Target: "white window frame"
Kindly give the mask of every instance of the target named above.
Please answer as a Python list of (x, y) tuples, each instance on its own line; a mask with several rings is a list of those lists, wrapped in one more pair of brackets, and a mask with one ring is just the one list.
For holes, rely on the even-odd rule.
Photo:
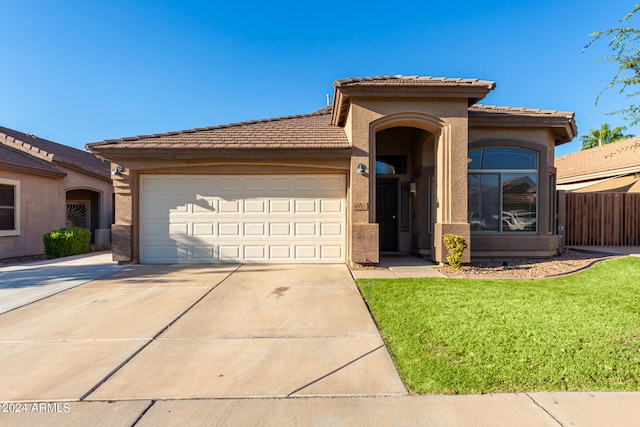
[(14, 196), (14, 223), (15, 229), (11, 230), (0, 230), (0, 237), (11, 236), (16, 236), (20, 235), (21, 226), (20, 219), (21, 218), (20, 213), (20, 181), (13, 180), (0, 178), (0, 184), (14, 186), (15, 191)]

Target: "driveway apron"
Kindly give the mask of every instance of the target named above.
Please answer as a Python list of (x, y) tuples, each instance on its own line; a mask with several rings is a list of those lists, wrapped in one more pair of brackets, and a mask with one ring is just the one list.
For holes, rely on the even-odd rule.
[(109, 276), (0, 315), (0, 385), (0, 401), (86, 400), (91, 401), (177, 399), (229, 397), (348, 396), (403, 395), (407, 393), (345, 265), (145, 266), (129, 266)]

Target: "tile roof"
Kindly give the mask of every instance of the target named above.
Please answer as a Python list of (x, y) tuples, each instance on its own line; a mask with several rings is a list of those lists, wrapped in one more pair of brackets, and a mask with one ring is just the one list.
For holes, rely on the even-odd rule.
[(581, 151), (556, 158), (555, 163), (558, 183), (563, 183), (588, 180), (631, 173), (640, 172), (640, 137), (629, 138), (629, 139)]
[(111, 180), (110, 173), (110, 163), (101, 159), (97, 158), (94, 154), (71, 147), (67, 146), (32, 135), (0, 126), (0, 143), (6, 145), (23, 152), (36, 158), (59, 164), (84, 172), (96, 175), (106, 179)]
[(476, 104), (469, 107), (469, 113), (479, 115), (511, 116), (528, 116), (553, 117), (574, 118), (574, 112), (562, 112), (554, 110), (545, 110), (529, 108), (516, 107), (487, 105), (481, 104)]
[(473, 124), (477, 124), (479, 120), (489, 125), (503, 122), (510, 123), (528, 120), (546, 126), (553, 127), (560, 131), (556, 144), (560, 144), (571, 140), (577, 135), (578, 131), (573, 112), (565, 112), (553, 110), (546, 110), (529, 108), (476, 104), (469, 107), (469, 120), (475, 120)]
[(53, 177), (62, 177), (66, 176), (66, 173), (56, 168), (54, 164), (11, 147), (0, 143), (0, 168), (8, 170), (13, 170), (21, 172), (25, 172)]
[(111, 150), (132, 149), (187, 149), (192, 150), (204, 149), (208, 150), (225, 149), (341, 149), (350, 148), (344, 129), (330, 125), (331, 107), (326, 107), (312, 113), (236, 123), (157, 134), (128, 137), (87, 144), (87, 148), (99, 151), (103, 149)]
[(397, 75), (393, 76), (382, 76), (368, 77), (348, 78), (340, 80), (336, 80), (333, 85), (335, 87), (346, 87), (354, 85), (363, 86), (429, 86), (433, 87), (440, 86), (478, 86), (493, 89), (495, 86), (495, 82), (488, 81), (477, 79), (449, 78), (443, 77), (421, 76), (410, 76)]

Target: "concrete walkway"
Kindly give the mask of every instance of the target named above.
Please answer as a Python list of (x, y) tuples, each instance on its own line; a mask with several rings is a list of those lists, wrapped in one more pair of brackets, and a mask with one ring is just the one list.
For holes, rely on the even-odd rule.
[(385, 255), (381, 256), (380, 263), (374, 267), (369, 269), (355, 269), (351, 271), (354, 279), (385, 278), (420, 278), (425, 277), (446, 278), (448, 277), (434, 268), (438, 264), (412, 254), (399, 254), (397, 255)]
[(0, 266), (0, 313), (6, 312), (60, 292), (80, 285), (92, 280), (105, 276), (123, 268), (112, 261), (111, 251), (106, 251), (70, 257), (24, 264)]
[(640, 417), (640, 393), (539, 393), (457, 396), (408, 396), (347, 268), (343, 265), (305, 266), (132, 266), (122, 267), (114, 273), (0, 315), (0, 403), (0, 425), (90, 425), (94, 426), (217, 425), (307, 425), (366, 426), (370, 425), (497, 426), (635, 425)]

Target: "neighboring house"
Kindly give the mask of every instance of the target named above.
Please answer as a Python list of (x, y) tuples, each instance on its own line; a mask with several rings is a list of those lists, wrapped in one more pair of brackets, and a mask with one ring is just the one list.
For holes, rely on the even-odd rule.
[(560, 217), (559, 223), (565, 226), (563, 237), (565, 245), (588, 246), (640, 246), (640, 136), (621, 141), (584, 150), (555, 159), (557, 170), (557, 178), (559, 194)]
[(100, 244), (109, 243), (109, 230), (113, 217), (113, 188), (110, 173), (110, 163), (100, 159), (90, 153), (0, 126), (0, 259), (43, 254), (43, 234), (67, 226), (79, 226), (92, 230), (92, 242)]
[(114, 260), (147, 263), (286, 262), (377, 263), (381, 252), (417, 253), (442, 263), (447, 255), (442, 242), (444, 233), (460, 234), (467, 240), (472, 256), (549, 256), (555, 254), (559, 243), (556, 233), (554, 146), (570, 141), (577, 134), (573, 113), (477, 105), (495, 86), (493, 82), (474, 79), (393, 76), (339, 80), (334, 83), (334, 103), (314, 113), (91, 143), (86, 148), (120, 166), (123, 172), (115, 178), (116, 220), (113, 229)]
[(640, 136), (621, 141), (584, 150), (556, 158), (557, 177), (558, 189), (570, 192), (599, 192), (636, 193), (640, 192)]

